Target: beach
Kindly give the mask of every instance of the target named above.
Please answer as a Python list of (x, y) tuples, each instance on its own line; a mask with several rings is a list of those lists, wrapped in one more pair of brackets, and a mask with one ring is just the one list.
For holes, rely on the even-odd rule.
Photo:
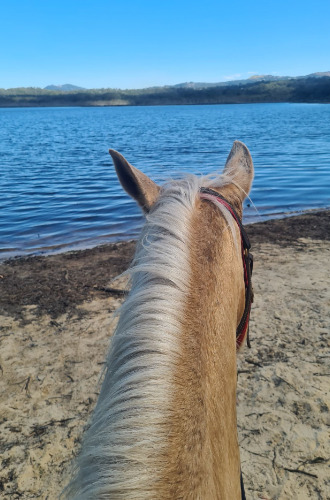
[[(0, 450), (2, 463), (0, 473), (0, 497), (11, 499), (56, 499), (67, 482), (72, 460), (79, 447), (83, 430), (97, 399), (102, 370), (111, 335), (116, 325), (115, 312), (125, 298), (125, 278), (114, 279), (129, 266), (134, 253), (135, 241), (127, 241), (79, 251), (47, 256), (34, 256), (10, 260), (0, 264)], [(323, 210), (293, 217), (268, 221), (247, 226), (254, 257), (253, 283), (255, 296), (250, 323), (251, 349), (245, 348), (238, 356), (238, 392), (237, 396), (238, 428), (243, 478), (248, 499), (327, 499), (329, 494), (329, 369), (330, 243), (330, 210)]]

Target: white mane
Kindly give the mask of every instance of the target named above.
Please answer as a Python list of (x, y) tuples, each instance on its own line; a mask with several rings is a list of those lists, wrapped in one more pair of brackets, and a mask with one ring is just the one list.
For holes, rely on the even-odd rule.
[[(175, 368), (180, 361), (180, 341), (181, 317), (187, 295), (190, 272), (188, 259), (189, 251), (190, 219), (200, 187), (227, 183), (229, 179), (221, 177), (216, 180), (189, 176), (182, 180), (169, 183), (162, 189), (160, 197), (148, 216), (138, 244), (136, 253), (131, 270), (131, 290), (123, 305), (107, 358), (104, 380), (98, 401), (88, 429), (84, 437), (82, 448), (76, 464), (76, 475), (65, 493), (71, 499), (109, 498), (114, 499), (154, 499), (154, 487), (162, 472), (161, 452), (166, 446), (173, 387), (172, 378)], [(222, 212), (227, 216), (226, 210), (220, 205)]]

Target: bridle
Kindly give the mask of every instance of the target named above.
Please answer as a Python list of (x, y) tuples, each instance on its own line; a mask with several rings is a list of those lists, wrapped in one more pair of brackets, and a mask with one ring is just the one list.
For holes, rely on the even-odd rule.
[(241, 249), (244, 273), (245, 293), (245, 308), (241, 319), (236, 331), (236, 346), (238, 350), (247, 336), (247, 346), (251, 348), (249, 337), (249, 322), (251, 306), (253, 301), (252, 275), (253, 267), (253, 256), (249, 252), (251, 246), (246, 232), (238, 215), (232, 205), (223, 197), (217, 192), (209, 188), (200, 187), (201, 198), (211, 200), (214, 198), (228, 210), (236, 222), (240, 231), (241, 241)]
[[(252, 275), (253, 267), (253, 255), (249, 253), (251, 246), (250, 241), (239, 217), (232, 205), (223, 197), (217, 192), (209, 188), (200, 187), (200, 198), (210, 200), (214, 198), (228, 210), (236, 222), (240, 231), (241, 241), (241, 249), (243, 265), (243, 269), (245, 289), (245, 306), (243, 314), (239, 324), (236, 330), (236, 347), (238, 350), (247, 336), (247, 346), (251, 348), (249, 337), (249, 322), (251, 307), (253, 300)], [(240, 472), (241, 499), (246, 500), (245, 490), (244, 488), (242, 472)]]

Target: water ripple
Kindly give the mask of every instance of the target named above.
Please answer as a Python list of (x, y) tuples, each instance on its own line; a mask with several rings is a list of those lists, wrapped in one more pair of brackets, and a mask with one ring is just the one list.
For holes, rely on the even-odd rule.
[(1, 258), (34, 252), (62, 250), (68, 248), (92, 246), (101, 243), (134, 237), (139, 233), (143, 218), (135, 204), (121, 189), (108, 154), (109, 147), (119, 150), (135, 165), (158, 182), (190, 172), (201, 174), (220, 172), (234, 140), (239, 139), (247, 144), (254, 160), (256, 173), (251, 197), (260, 215), (250, 206), (246, 207), (245, 222), (311, 209), (330, 206), (330, 105), (277, 104), (253, 105), (136, 107), (128, 108), (56, 108), (0, 109), (0, 254)]

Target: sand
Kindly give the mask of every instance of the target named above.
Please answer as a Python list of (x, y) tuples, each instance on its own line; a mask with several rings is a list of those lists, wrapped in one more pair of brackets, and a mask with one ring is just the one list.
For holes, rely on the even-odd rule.
[[(114, 313), (124, 298), (118, 291), (126, 286), (123, 278), (109, 284), (111, 279), (128, 266), (134, 252), (134, 241), (83, 251), (45, 257), (34, 257), (12, 260), (0, 265), (0, 449), (1, 459), (0, 482), (0, 498), (17, 499), (56, 499), (67, 481), (71, 462), (78, 448), (82, 433), (97, 397), (104, 359), (115, 324)], [(329, 396), (330, 354), (329, 343), (330, 211), (324, 211), (286, 219), (257, 224), (248, 227), (255, 260), (253, 280), (255, 294), (250, 329), (252, 349), (243, 349), (238, 361), (238, 427), (243, 476), (248, 499), (329, 499)]]

